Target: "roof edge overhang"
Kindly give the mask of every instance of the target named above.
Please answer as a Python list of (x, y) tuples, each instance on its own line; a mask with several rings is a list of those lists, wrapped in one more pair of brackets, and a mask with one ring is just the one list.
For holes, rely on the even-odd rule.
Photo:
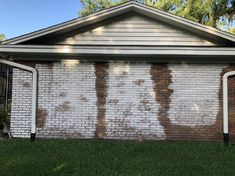
[(85, 17), (79, 18), (63, 23), (53, 26), (34, 32), (14, 38), (7, 40), (3, 41), (2, 44), (19, 44), (23, 42), (28, 41), (32, 39), (39, 38), (48, 35), (53, 35), (61, 33), (72, 30), (72, 29), (85, 27), (92, 24), (123, 14), (129, 12), (135, 12), (161, 21), (187, 30), (216, 40), (221, 40), (230, 42), (234, 44), (235, 42), (235, 36), (226, 32), (224, 32), (215, 28), (203, 25), (196, 22), (191, 21), (182, 17), (166, 12), (157, 9), (149, 6), (132, 1), (116, 6), (101, 11)]
[[(109, 59), (109, 60), (117, 58), (121, 60), (124, 58), (146, 58), (144, 59), (152, 58), (156, 60), (161, 59), (168, 58), (172, 58), (176, 59), (181, 58), (183, 59), (188, 58), (196, 58), (200, 59), (204, 58), (216, 59), (220, 59), (220, 62), (226, 62), (233, 61), (235, 56), (235, 48), (231, 47), (170, 47), (138, 46), (133, 47), (127, 46), (76, 46), (60, 45), (62, 46), (54, 45), (55, 46), (47, 45), (42, 46), (34, 45), (0, 45), (0, 54), (11, 56), (15, 60), (20, 60), (43, 61), (55, 61), (67, 59), (79, 59), (80, 57), (87, 58), (102, 58), (105, 60)], [(225, 59), (230, 59), (229, 61)]]

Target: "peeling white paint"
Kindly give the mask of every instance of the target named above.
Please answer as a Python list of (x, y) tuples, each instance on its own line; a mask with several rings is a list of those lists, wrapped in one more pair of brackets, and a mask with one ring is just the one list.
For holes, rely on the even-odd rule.
[(170, 64), (169, 67), (171, 71), (172, 79), (172, 83), (169, 88), (174, 91), (171, 96), (171, 100), (169, 112), (169, 117), (172, 123), (176, 125), (188, 126), (192, 127), (194, 126), (211, 125), (215, 124), (217, 114), (219, 110), (219, 99), (220, 79), (220, 75), (224, 67), (223, 65), (209, 65), (197, 64), (189, 65), (185, 64), (181, 65), (177, 64)]
[(116, 65), (113, 69), (113, 73), (117, 75), (123, 74), (124, 73), (128, 73), (130, 69), (130, 65), (126, 63), (120, 63), (116, 64)]
[[(45, 108), (49, 113), (47, 118), (45, 127), (41, 130), (38, 131), (44, 135), (48, 134), (51, 136), (67, 135), (71, 137), (74, 135), (74, 137), (85, 137), (87, 138), (94, 137), (95, 128), (97, 121), (97, 108), (96, 104), (97, 100), (96, 96), (95, 83), (96, 78), (95, 74), (95, 70), (93, 64), (69, 65), (68, 64), (54, 63), (52, 70), (44, 68), (43, 65), (38, 65), (39, 75), (39, 98), (39, 107)], [(44, 75), (47, 72), (51, 72), (51, 74)], [(46, 85), (51, 84), (49, 87)]]
[(109, 66), (108, 92), (108, 94), (106, 101), (106, 114), (105, 121), (106, 119), (107, 138), (134, 138), (143, 137), (147, 139), (165, 139), (165, 135), (164, 128), (160, 124), (157, 117), (160, 105), (156, 103), (155, 98), (152, 94), (153, 94), (153, 85), (150, 74), (150, 70), (151, 66), (148, 64), (130, 64), (110, 63)]

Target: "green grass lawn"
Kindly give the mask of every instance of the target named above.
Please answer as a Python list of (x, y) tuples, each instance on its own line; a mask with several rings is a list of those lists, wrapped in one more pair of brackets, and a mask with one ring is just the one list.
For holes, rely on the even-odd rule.
[(23, 176), (66, 175), (82, 175), (86, 176), (93, 175), (102, 175), (113, 176), (120, 175), (125, 176), (172, 175), (187, 176), (196, 175), (200, 176), (205, 175), (222, 176), (226, 175), (231, 176), (235, 175), (235, 145), (225, 146), (221, 143), (210, 143), (180, 142), (129, 142), (92, 141), (80, 140), (37, 140), (34, 144), (26, 139), (15, 139), (13, 140), (6, 140), (0, 141), (0, 176)]

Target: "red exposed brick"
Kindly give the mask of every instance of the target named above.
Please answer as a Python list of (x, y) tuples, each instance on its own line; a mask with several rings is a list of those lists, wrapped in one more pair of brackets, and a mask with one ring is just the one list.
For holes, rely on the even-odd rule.
[(166, 139), (169, 140), (196, 140), (217, 141), (221, 141), (222, 139), (222, 121), (221, 117), (218, 116), (215, 125), (209, 126), (199, 126), (191, 127), (180, 125), (176, 125), (172, 124), (170, 119), (169, 118), (168, 113), (169, 107), (171, 100), (170, 101), (171, 94), (174, 92), (169, 87), (172, 81), (171, 80), (171, 72), (166, 64), (153, 64), (151, 68), (151, 71), (152, 79), (155, 84), (154, 88), (156, 101), (161, 105), (159, 112), (157, 115), (161, 125), (164, 127), (166, 135)]
[(43, 128), (46, 120), (46, 118), (48, 114), (48, 113), (46, 109), (38, 108), (37, 111), (36, 122), (36, 126), (39, 128)]
[(96, 84), (97, 105), (98, 109), (98, 122), (96, 126), (95, 135), (95, 137), (100, 139), (105, 138), (106, 134), (105, 114), (105, 107), (107, 95), (107, 83), (108, 71), (109, 65), (106, 63), (96, 63), (95, 66)]

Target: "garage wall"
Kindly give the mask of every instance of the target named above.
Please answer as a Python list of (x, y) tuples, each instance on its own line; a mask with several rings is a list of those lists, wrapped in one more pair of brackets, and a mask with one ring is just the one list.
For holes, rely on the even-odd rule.
[[(221, 77), (230, 65), (194, 64), (159, 64), (118, 62), (108, 63), (85, 63), (81, 62), (69, 63), (58, 62), (56, 63), (48, 63), (34, 64), (39, 72), (39, 94), (37, 118), (37, 132), (39, 137), (88, 138), (111, 139), (165, 140), (211, 140), (215, 141), (222, 140), (222, 128)], [(31, 75), (27, 72), (14, 69), (13, 78), (13, 89), (11, 131), (14, 137), (28, 137), (30, 132), (30, 112), (32, 84)]]

